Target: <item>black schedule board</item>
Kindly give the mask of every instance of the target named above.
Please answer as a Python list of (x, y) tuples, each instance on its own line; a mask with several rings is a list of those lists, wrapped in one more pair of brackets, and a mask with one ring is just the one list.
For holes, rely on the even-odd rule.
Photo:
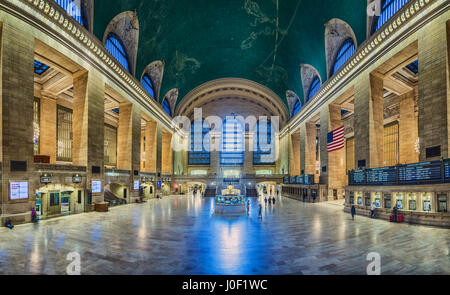
[(364, 170), (355, 170), (357, 171), (352, 171), (350, 174), (350, 183), (353, 185), (359, 185), (366, 184), (366, 174)]
[(445, 180), (446, 182), (450, 182), (450, 160), (444, 160), (444, 174)]
[(395, 184), (397, 181), (397, 169), (394, 165), (394, 167), (387, 167), (371, 169), (366, 170), (366, 183), (369, 185)]
[(315, 181), (315, 176), (313, 175), (304, 175), (304, 184), (311, 185), (313, 185)]
[(296, 184), (304, 184), (304, 176), (297, 176), (296, 179)]
[(413, 183), (418, 183), (439, 182), (442, 178), (441, 161), (437, 161), (435, 162), (430, 162), (399, 166), (399, 182), (400, 184), (404, 183), (408, 184)]

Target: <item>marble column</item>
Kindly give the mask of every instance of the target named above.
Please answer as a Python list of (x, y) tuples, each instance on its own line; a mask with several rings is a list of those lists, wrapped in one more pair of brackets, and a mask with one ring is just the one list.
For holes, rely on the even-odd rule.
[(304, 172), (305, 175), (316, 175), (316, 144), (317, 128), (315, 123), (307, 122), (301, 125), (300, 130), (300, 172)]
[(400, 108), (399, 131), (399, 160), (400, 164), (406, 164), (417, 163), (419, 160), (419, 155), (416, 151), (416, 141), (418, 138), (418, 125), (417, 118), (415, 112), (415, 90), (405, 94), (400, 97)]
[(289, 161), (290, 175), (293, 176), (301, 175), (300, 162), (300, 132), (298, 131), (299, 132), (295, 132), (290, 135), (289, 154)]
[(356, 79), (355, 92), (355, 113), (354, 117), (355, 143), (355, 167), (358, 168), (358, 161), (365, 161), (366, 168), (374, 168), (383, 166), (384, 158), (383, 150), (384, 140), (384, 110), (383, 87), (383, 78), (373, 74), (367, 75), (362, 75)]
[[(442, 157), (449, 158), (449, 143), (450, 132), (448, 116), (450, 105), (448, 102), (450, 90), (449, 73), (449, 45), (450, 35), (449, 37), (450, 26), (447, 20), (442, 17), (428, 24), (418, 32), (419, 87), (418, 120), (418, 131), (420, 139), (420, 161), (438, 160)], [(433, 157), (427, 158), (427, 148), (440, 148), (441, 154)]]
[(40, 155), (50, 156), (50, 163), (55, 165), (57, 157), (57, 106), (56, 99), (43, 96), (40, 100)]
[[(105, 90), (103, 81), (98, 73), (93, 70), (89, 72), (84, 71), (74, 75), (73, 80), (73, 154), (73, 164), (77, 166), (83, 166), (87, 167), (87, 179), (88, 189), (91, 189), (92, 180), (104, 180), (104, 104)], [(104, 202), (104, 194), (103, 193), (93, 194), (92, 199), (93, 204)], [(101, 173), (93, 173), (93, 167), (98, 167)]]
[(341, 111), (341, 107), (338, 105), (331, 104), (323, 108), (320, 114), (321, 130), (320, 147), (321, 155), (320, 160), (322, 168), (320, 179), (321, 179), (320, 183), (328, 185), (328, 197), (334, 197), (334, 190), (337, 190), (337, 197), (342, 198), (344, 193), (344, 188), (346, 180), (345, 161), (345, 148), (328, 153), (328, 133), (343, 126)]
[[(3, 22), (0, 26), (1, 32), (1, 68), (0, 77), (1, 81), (0, 94), (0, 161), (2, 169), (1, 174), (0, 222), (3, 226), (6, 217), (14, 224), (29, 222), (31, 218), (30, 210), (35, 204), (35, 198), (33, 193), (39, 184), (37, 183), (29, 182), (29, 190), (28, 199), (10, 200), (10, 182), (17, 181), (31, 180), (34, 171), (33, 158), (33, 133), (34, 73), (33, 67), (34, 55), (34, 37)], [(12, 162), (20, 162), (24, 171), (13, 171)]]
[(146, 122), (145, 133), (146, 142), (145, 149), (145, 161), (146, 165), (144, 171), (149, 172), (156, 173), (156, 164), (157, 148), (156, 150), (157, 144), (157, 137), (156, 139), (157, 131), (157, 123), (153, 121), (148, 121)]

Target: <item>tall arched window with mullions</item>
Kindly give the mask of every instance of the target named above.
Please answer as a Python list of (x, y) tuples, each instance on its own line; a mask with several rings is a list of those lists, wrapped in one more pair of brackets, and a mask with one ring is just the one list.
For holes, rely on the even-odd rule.
[(234, 118), (227, 118), (223, 123), (222, 140), (221, 151), (220, 153), (221, 165), (228, 166), (236, 166), (243, 165), (244, 161), (244, 149), (245, 145), (244, 138), (244, 130), (243, 125), (238, 119)]
[(352, 39), (347, 39), (343, 44), (339, 50), (337, 55), (335, 59), (333, 70), (332, 74), (334, 74), (339, 71), (339, 70), (352, 56), (355, 52), (356, 48), (354, 43)]
[(313, 80), (310, 86), (309, 92), (308, 95), (308, 101), (319, 91), (321, 86), (321, 82), (319, 78), (316, 76)]
[(270, 120), (259, 120), (256, 125), (254, 136), (253, 165), (273, 165), (275, 162), (275, 146), (274, 129), (272, 125)]
[(372, 29), (372, 33), (376, 32), (378, 30), (390, 19), (407, 3), (411, 0), (383, 0), (385, 1), (380, 1), (383, 3), (381, 8), (381, 12), (380, 16), (376, 17), (373, 28)]
[(115, 34), (114, 33), (110, 33), (107, 38), (105, 43), (105, 47), (120, 64), (128, 71), (130, 71), (128, 55), (127, 54), (126, 49), (119, 37)]
[(155, 94), (155, 90), (153, 84), (149, 75), (147, 74), (145, 74), (142, 79), (142, 83), (143, 87), (153, 99), (156, 99)]
[(79, 23), (87, 29), (89, 30), (86, 8), (84, 4), (84, 0), (54, 0), (55, 4), (56, 3), (62, 8), (73, 18)]
[(167, 99), (164, 99), (163, 103), (162, 104), (163, 108), (169, 116), (172, 116), (170, 105)]
[(294, 105), (293, 110), (292, 117), (294, 117), (300, 112), (301, 108), (301, 104), (299, 100), (297, 99), (295, 104)]
[(190, 149), (188, 155), (189, 165), (210, 165), (210, 138), (209, 134), (210, 130), (210, 125), (204, 121), (196, 121), (192, 122), (191, 126), (190, 143)]

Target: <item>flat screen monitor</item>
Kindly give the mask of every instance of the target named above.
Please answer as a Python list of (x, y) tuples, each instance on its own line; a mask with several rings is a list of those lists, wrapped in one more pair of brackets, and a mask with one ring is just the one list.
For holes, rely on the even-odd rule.
[(28, 191), (28, 182), (24, 181), (25, 182), (10, 182), (10, 199), (13, 200), (18, 200), (27, 199), (29, 198)]
[(102, 181), (98, 180), (93, 180), (92, 183), (92, 193), (101, 193), (102, 191)]
[(133, 189), (135, 190), (139, 190), (140, 184), (139, 180), (135, 180), (134, 183)]
[(161, 189), (162, 182), (160, 181), (158, 181), (157, 185), (158, 189)]

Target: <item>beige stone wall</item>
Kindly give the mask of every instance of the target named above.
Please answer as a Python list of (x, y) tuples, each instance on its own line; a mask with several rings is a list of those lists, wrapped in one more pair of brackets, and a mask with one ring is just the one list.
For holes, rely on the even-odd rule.
[[(29, 200), (9, 200), (9, 187), (10, 181), (30, 181), (34, 171), (33, 160), (33, 117), (34, 83), (33, 61), (34, 57), (34, 37), (16, 27), (4, 23), (0, 25), (1, 31), (1, 45), (0, 52), (1, 70), (0, 74), (1, 128), (0, 132), (2, 141), (1, 159), (2, 163), (2, 194), (0, 199), (1, 207), (0, 214), (14, 214), (30, 212), (35, 200), (32, 193), (36, 184), (31, 181), (29, 185)], [(19, 161), (26, 162), (27, 172), (11, 172), (11, 161)], [(22, 222), (30, 220), (30, 215), (20, 217)]]
[(162, 149), (161, 162), (162, 160), (161, 173), (164, 174), (172, 174), (173, 168), (173, 152), (171, 147), (172, 135), (172, 134), (163, 132), (162, 137), (162, 146), (161, 151)]
[(145, 159), (146, 163), (146, 167), (144, 170), (147, 172), (151, 172), (155, 173), (156, 171), (156, 137), (157, 123), (152, 121), (147, 121), (145, 131), (146, 142)]
[(415, 111), (415, 93), (416, 92), (412, 91), (400, 97), (400, 108), (399, 131), (399, 160), (400, 164), (408, 164), (415, 163), (419, 162), (419, 155), (416, 151), (416, 141), (418, 138), (418, 123)]
[(448, 108), (449, 95), (448, 91), (448, 43), (447, 38), (448, 36), (446, 22), (449, 20), (441, 17), (425, 26), (417, 33), (418, 45), (418, 52), (420, 68), (419, 71), (419, 116), (418, 120), (421, 145), (420, 161), (437, 160), (441, 159), (439, 157), (428, 159), (426, 157), (426, 149), (432, 147), (441, 146), (441, 157), (446, 158), (449, 156), (448, 149), (449, 131)]
[(375, 75), (362, 75), (356, 79), (355, 90), (355, 114), (354, 118), (355, 142), (355, 159), (357, 169), (358, 167), (358, 161), (366, 160), (366, 168), (374, 168), (383, 166), (383, 150), (384, 120), (383, 79)]
[(290, 168), (290, 173), (288, 173), (292, 176), (296, 176), (301, 174), (300, 163), (300, 132), (296, 132), (292, 134), (291, 133), (290, 140), (289, 158)]
[(300, 126), (300, 163), (301, 171), (304, 171), (304, 175), (312, 175), (316, 174), (316, 138), (317, 132), (316, 123), (307, 122)]
[(42, 97), (40, 100), (40, 154), (43, 155), (50, 156), (50, 163), (55, 164), (57, 156), (57, 101), (51, 98)]

